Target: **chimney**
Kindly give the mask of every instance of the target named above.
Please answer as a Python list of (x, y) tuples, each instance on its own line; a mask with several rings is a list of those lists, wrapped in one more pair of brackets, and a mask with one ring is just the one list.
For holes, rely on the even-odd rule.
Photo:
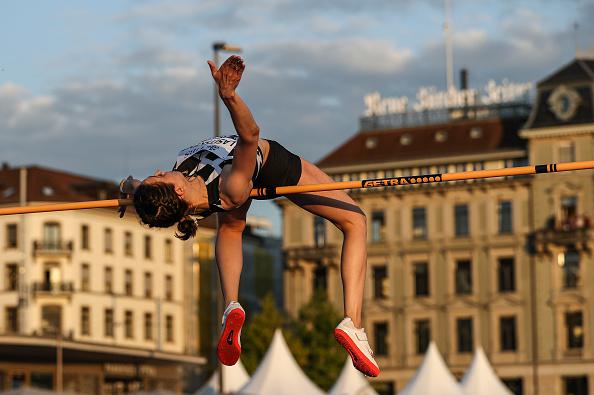
[(468, 89), (468, 73), (467, 69), (463, 68), (460, 71), (460, 90), (464, 90)]
[(10, 169), (10, 165), (9, 162), (3, 161), (1, 165), (1, 170), (8, 170)]

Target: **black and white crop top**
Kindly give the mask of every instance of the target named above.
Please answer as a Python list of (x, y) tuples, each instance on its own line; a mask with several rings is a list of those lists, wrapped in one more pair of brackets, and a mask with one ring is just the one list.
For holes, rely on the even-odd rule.
[[(179, 152), (174, 166), (172, 171), (179, 171), (186, 177), (198, 176), (202, 178), (206, 184), (209, 203), (209, 210), (200, 216), (206, 217), (214, 212), (228, 211), (223, 209), (219, 193), (219, 184), (220, 176), (224, 166), (232, 162), (238, 137), (237, 135), (230, 135), (204, 140), (198, 144), (184, 149)], [(263, 164), (263, 154), (259, 146), (257, 149), (256, 165), (252, 179), (254, 182), (258, 175)]]

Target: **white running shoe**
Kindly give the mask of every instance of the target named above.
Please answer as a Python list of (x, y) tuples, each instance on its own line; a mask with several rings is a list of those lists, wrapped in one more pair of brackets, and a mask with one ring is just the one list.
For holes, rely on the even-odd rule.
[(222, 329), (220, 338), (217, 347), (217, 355), (221, 363), (228, 366), (234, 365), (239, 359), (241, 352), (241, 343), (240, 339), (242, 327), (245, 320), (245, 311), (238, 302), (232, 301), (227, 307), (223, 315), (222, 322)]
[(373, 352), (368, 342), (367, 336), (363, 328), (356, 328), (350, 317), (345, 317), (334, 330), (334, 335), (337, 341), (344, 347), (351, 357), (354, 367), (366, 375), (373, 377), (377, 377), (380, 372), (379, 366), (375, 360)]

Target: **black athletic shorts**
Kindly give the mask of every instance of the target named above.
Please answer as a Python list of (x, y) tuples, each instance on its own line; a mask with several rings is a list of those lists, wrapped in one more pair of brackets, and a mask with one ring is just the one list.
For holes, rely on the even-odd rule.
[(301, 175), (302, 169), (300, 157), (292, 153), (277, 142), (272, 140), (268, 140), (270, 148), (267, 159), (260, 171), (254, 183), (254, 188), (272, 187), (297, 185)]

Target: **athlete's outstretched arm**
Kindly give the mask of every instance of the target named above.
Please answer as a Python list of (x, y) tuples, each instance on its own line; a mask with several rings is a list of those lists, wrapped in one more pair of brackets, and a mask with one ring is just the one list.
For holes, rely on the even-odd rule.
[(218, 86), (220, 96), (228, 109), (239, 138), (235, 150), (231, 174), (224, 179), (224, 184), (221, 191), (235, 204), (240, 205), (248, 199), (252, 185), (251, 180), (256, 164), (256, 158), (259, 136), (259, 128), (251, 112), (246, 104), (236, 92), (238, 86), (245, 68), (243, 61), (239, 56), (230, 56), (218, 70), (212, 61), (208, 61), (213, 78)]

